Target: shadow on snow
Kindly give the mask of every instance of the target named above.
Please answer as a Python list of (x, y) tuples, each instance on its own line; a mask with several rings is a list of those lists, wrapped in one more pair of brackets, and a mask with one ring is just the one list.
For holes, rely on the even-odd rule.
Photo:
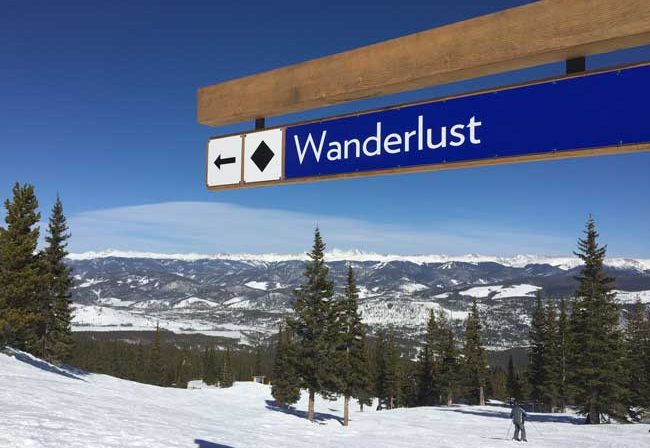
[(65, 366), (65, 369), (56, 366), (22, 352), (16, 351), (12, 351), (11, 354), (17, 360), (25, 363), (37, 368), (69, 378), (84, 381), (86, 380), (76, 375), (86, 375), (87, 372), (73, 367)]
[(235, 448), (231, 446), (212, 442), (201, 439), (195, 439), (194, 442), (196, 443), (198, 448)]
[[(548, 422), (573, 424), (577, 425), (580, 424), (584, 424), (584, 418), (566, 415), (552, 414), (538, 414), (528, 413), (527, 422)], [(481, 410), (464, 407), (462, 408), (441, 408), (441, 410), (449, 412), (456, 412), (464, 414), (498, 418), (506, 420), (510, 420), (510, 412), (504, 412), (492, 411), (481, 409)]]
[[(266, 408), (271, 410), (284, 413), (289, 415), (293, 415), (300, 418), (307, 419), (307, 412), (305, 411), (298, 410), (292, 407), (283, 407), (276, 405), (274, 401), (270, 400), (266, 400)], [(335, 415), (324, 413), (314, 412), (314, 420), (322, 425), (326, 421), (330, 420), (334, 420), (342, 424), (343, 424), (343, 419)]]

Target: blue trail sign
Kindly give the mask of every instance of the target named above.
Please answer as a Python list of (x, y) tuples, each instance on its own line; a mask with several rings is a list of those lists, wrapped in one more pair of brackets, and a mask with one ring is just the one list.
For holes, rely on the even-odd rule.
[(498, 157), (508, 157), (576, 149), (623, 145), (650, 141), (650, 65), (617, 71), (584, 76), (422, 104), (290, 127), (286, 129), (285, 175), (287, 179), (486, 159)]
[(405, 106), (286, 127), (283, 134), (284, 161), (282, 182), (303, 181), (449, 168), (454, 166), (483, 165), (521, 160), (541, 160), (549, 158), (650, 150), (650, 64), (618, 70), (560, 78), (555, 80)]

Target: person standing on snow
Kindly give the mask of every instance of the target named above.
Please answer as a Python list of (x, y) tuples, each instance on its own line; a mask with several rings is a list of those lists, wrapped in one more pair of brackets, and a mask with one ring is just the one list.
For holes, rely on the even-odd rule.
[[(527, 414), (516, 400), (513, 407), (511, 411), (510, 418), (512, 419), (512, 423), (515, 425), (514, 440), (527, 442), (526, 435), (525, 427), (524, 425)], [(521, 440), (519, 437), (521, 431)]]

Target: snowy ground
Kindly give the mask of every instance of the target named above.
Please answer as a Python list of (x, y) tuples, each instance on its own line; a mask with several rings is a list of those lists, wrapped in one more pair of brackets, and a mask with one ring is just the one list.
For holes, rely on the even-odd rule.
[[(101, 375), (59, 369), (20, 352), (12, 357), (0, 353), (0, 447), (85, 447), (192, 447), (203, 448), (254, 447), (479, 447), (483, 448), (513, 446), (514, 442), (504, 440), (508, 429), (507, 409), (495, 407), (418, 408), (376, 412), (371, 410), (360, 413), (354, 405), (349, 429), (340, 425), (341, 403), (317, 400), (318, 423), (312, 424), (303, 418), (306, 405), (304, 397), (291, 413), (272, 407), (269, 387), (253, 383), (238, 383), (231, 389), (180, 390), (144, 385)], [(581, 425), (574, 416), (561, 414), (548, 415), (534, 414), (528, 426), (529, 446), (554, 448), (567, 447), (633, 447), (650, 446), (649, 425), (604, 425), (597, 427)]]
[[(255, 332), (259, 330), (255, 327), (232, 324), (231, 323), (217, 324), (201, 319), (184, 318), (177, 315), (161, 317), (157, 315), (150, 315), (140, 310), (120, 309), (105, 306), (74, 304), (74, 316), (72, 327), (72, 331), (94, 331), (98, 332), (119, 331), (154, 331), (157, 325), (166, 330), (179, 334), (192, 334), (199, 333), (205, 335), (236, 339), (243, 343), (248, 343), (244, 333), (250, 331)], [(191, 297), (180, 302), (181, 306), (174, 306), (182, 309), (182, 303), (201, 301), (210, 302), (195, 297)]]

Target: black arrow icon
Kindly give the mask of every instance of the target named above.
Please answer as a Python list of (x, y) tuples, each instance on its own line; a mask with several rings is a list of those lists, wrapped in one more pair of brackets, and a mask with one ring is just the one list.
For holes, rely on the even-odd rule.
[(220, 153), (214, 162), (214, 165), (219, 169), (220, 169), (222, 165), (231, 164), (232, 164), (236, 162), (236, 158), (234, 157), (222, 158)]

